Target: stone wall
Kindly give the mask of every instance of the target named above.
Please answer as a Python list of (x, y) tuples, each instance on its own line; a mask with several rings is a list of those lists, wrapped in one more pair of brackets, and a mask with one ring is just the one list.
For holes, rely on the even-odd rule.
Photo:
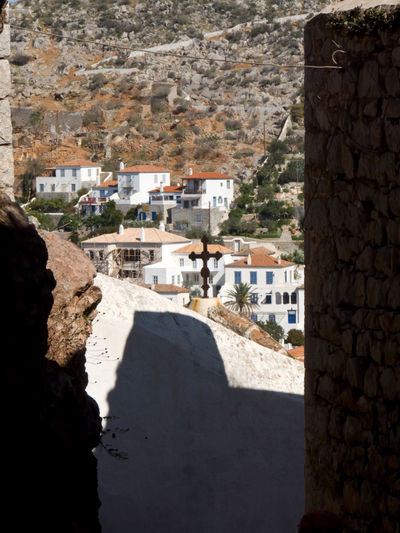
[(400, 9), (387, 6), (379, 10), (328, 13), (328, 9), (307, 23), (305, 34), (305, 61), (307, 65), (332, 65), (332, 53), (340, 47), (344, 51), (333, 55), (343, 69), (306, 69), (305, 88), (306, 151), (305, 216), (306, 238), (306, 417), (305, 428), (306, 450), (306, 507), (329, 509), (344, 518), (346, 532), (375, 533), (398, 533), (400, 525), (400, 303), (400, 19)]
[(10, 54), (10, 28), (6, 21), (6, 0), (0, 0), (0, 191), (4, 191), (9, 197), (13, 198), (14, 168), (12, 141), (12, 134), (10, 104), (8, 97), (11, 91), (11, 78), (8, 58)]

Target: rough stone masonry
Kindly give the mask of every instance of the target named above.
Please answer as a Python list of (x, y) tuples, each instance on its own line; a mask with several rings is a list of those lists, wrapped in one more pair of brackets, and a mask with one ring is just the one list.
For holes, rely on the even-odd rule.
[(376, 8), (379, 3), (369, 0), (366, 8), (350, 12), (357, 2), (344, 1), (335, 12), (327, 9), (307, 24), (305, 34), (305, 60), (307, 65), (331, 65), (333, 51), (342, 49), (333, 56), (343, 68), (339, 70), (307, 70), (305, 82), (306, 159), (305, 209), (306, 243), (306, 419), (305, 428), (306, 450), (306, 507), (329, 509), (343, 517), (347, 532), (370, 533), (400, 533), (400, 180), (400, 9), (398, 0)]
[(14, 166), (12, 142), (12, 136), (11, 115), (9, 97), (11, 90), (11, 79), (8, 58), (10, 54), (10, 27), (7, 23), (7, 13), (6, 8), (7, 0), (0, 0), (0, 191), (5, 192), (12, 200), (14, 197), (13, 189), (14, 175)]

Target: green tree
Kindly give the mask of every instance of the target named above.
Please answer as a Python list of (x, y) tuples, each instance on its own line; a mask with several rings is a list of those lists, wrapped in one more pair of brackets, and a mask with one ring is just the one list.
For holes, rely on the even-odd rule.
[(230, 299), (224, 303), (225, 306), (241, 314), (249, 315), (253, 311), (260, 306), (256, 303), (256, 294), (253, 289), (251, 285), (246, 283), (240, 282), (239, 284), (235, 284), (232, 289), (228, 291), (227, 295)]
[(301, 330), (295, 329), (290, 329), (285, 340), (286, 342), (291, 344), (294, 346), (304, 346), (305, 341), (303, 332)]
[(271, 321), (267, 321), (265, 322), (257, 322), (257, 325), (263, 329), (265, 331), (272, 337), (277, 341), (280, 342), (284, 337), (284, 329), (275, 322)]
[(117, 226), (122, 223), (123, 217), (123, 213), (119, 210), (117, 210), (115, 202), (111, 200), (106, 205), (103, 211), (99, 217), (99, 221), (101, 226)]

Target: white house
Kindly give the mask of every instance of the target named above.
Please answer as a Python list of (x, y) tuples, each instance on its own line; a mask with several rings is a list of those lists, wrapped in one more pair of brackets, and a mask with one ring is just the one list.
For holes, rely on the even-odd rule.
[(150, 228), (125, 228), (121, 225), (118, 233), (105, 234), (83, 241), (81, 245), (83, 250), (93, 262), (99, 272), (115, 277), (126, 278), (151, 284), (168, 283), (180, 285), (179, 279), (172, 280), (169, 270), (167, 276), (156, 274), (148, 275), (146, 269), (161, 264), (171, 264), (171, 255), (173, 251), (191, 242), (189, 239), (167, 232), (162, 229)]
[(182, 178), (184, 190), (182, 197), (182, 206), (184, 209), (193, 208), (207, 209), (210, 207), (222, 210), (229, 210), (233, 199), (233, 177), (228, 175), (215, 172), (201, 172), (190, 174)]
[(139, 220), (155, 220), (157, 215), (166, 223), (171, 222), (171, 209), (177, 205), (180, 205), (183, 191), (183, 187), (179, 185), (164, 185), (162, 182), (159, 187), (149, 191), (149, 203), (140, 205), (138, 211), (138, 216)]
[(249, 249), (248, 255), (233, 262), (225, 266), (225, 283), (220, 292), (221, 302), (228, 301), (227, 292), (241, 282), (251, 284), (254, 294), (252, 301), (260, 306), (253, 311), (251, 318), (255, 321), (274, 321), (282, 327), (286, 334), (291, 329), (299, 329), (304, 331), (304, 284), (303, 269), (292, 262), (285, 261), (271, 256), (271, 252), (263, 247)]
[(101, 166), (97, 163), (81, 159), (75, 159), (56, 166), (55, 175), (46, 177), (36, 177), (36, 193), (38, 198), (63, 198), (69, 201), (75, 197), (77, 192), (83, 188), (90, 188), (100, 183)]
[(146, 284), (145, 287), (150, 289), (165, 297), (174, 302), (181, 305), (185, 305), (189, 303), (190, 299), (190, 290), (184, 287), (179, 286), (170, 284), (156, 284), (150, 285)]
[[(174, 251), (172, 255), (175, 257), (175, 261), (181, 272), (184, 285), (193, 289), (201, 289), (203, 282), (200, 273), (204, 263), (200, 258), (193, 261), (189, 259), (189, 254), (193, 253), (200, 254), (203, 250), (203, 244), (190, 244)], [(230, 264), (232, 260), (232, 251), (224, 246), (217, 244), (208, 244), (208, 251), (213, 254), (220, 252), (223, 256), (218, 260), (215, 258), (210, 258), (208, 262), (208, 267), (210, 271), (210, 277), (208, 283), (212, 289), (212, 295), (216, 296), (225, 282), (225, 265)]]
[(117, 192), (118, 192), (118, 180), (110, 180), (95, 186), (79, 200), (79, 211), (83, 216), (100, 215), (109, 200), (118, 198)]
[(126, 211), (134, 205), (145, 204), (149, 203), (149, 192), (162, 184), (166, 186), (170, 185), (170, 171), (166, 169), (150, 165), (137, 165), (125, 168), (121, 168), (117, 173), (118, 181), (118, 189), (119, 199), (117, 203), (119, 209)]
[(232, 176), (215, 172), (199, 172), (182, 177), (183, 185), (183, 192), (180, 204), (171, 210), (171, 216), (172, 222), (177, 227), (182, 225), (203, 228), (209, 228), (212, 234), (218, 232), (218, 224), (227, 217), (233, 201), (234, 191), (234, 184)]

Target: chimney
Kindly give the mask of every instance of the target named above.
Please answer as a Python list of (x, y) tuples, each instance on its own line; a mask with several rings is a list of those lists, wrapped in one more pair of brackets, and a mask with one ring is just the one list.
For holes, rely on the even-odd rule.
[(192, 175), (193, 173), (193, 169), (191, 168), (189, 168), (188, 175)]
[(247, 259), (247, 264), (250, 265), (251, 265), (251, 255), (249, 252)]
[(101, 179), (101, 174), (99, 171), (96, 175), (96, 186), (100, 185)]
[(118, 233), (120, 235), (122, 235), (124, 232), (124, 227), (121, 223), (119, 226)]
[(159, 229), (161, 231), (165, 231), (165, 225), (162, 220), (161, 222), (160, 220)]
[(141, 227), (140, 234), (140, 241), (143, 242), (145, 241), (145, 231), (143, 227)]
[(163, 192), (164, 183), (162, 181), (160, 184), (160, 192)]
[(281, 263), (281, 259), (282, 258), (278, 257), (277, 261), (280, 266)]
[(123, 161), (120, 161), (119, 168), (120, 171), (124, 170), (125, 166)]

